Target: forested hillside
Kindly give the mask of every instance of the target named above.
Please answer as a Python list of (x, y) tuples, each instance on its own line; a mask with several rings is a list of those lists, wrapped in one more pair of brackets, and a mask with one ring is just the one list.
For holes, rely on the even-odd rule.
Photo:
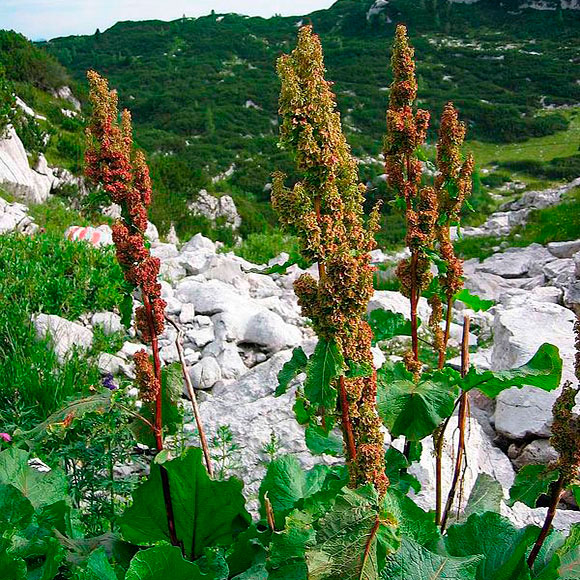
[[(183, 216), (186, 202), (202, 187), (212, 186), (210, 180), (228, 172), (227, 181), (217, 188), (233, 191), (249, 232), (266, 227), (247, 200), (267, 201), (270, 193), (264, 188), (276, 168), (292, 172), (287, 154), (276, 146), (278, 132), (276, 58), (291, 47), (299, 22), (311, 21), (323, 40), (329, 77), (333, 81), (348, 138), (356, 156), (363, 161), (363, 179), (372, 180), (383, 171), (376, 159), (381, 148), (390, 73), (388, 65), (389, 45), (397, 21), (407, 23), (418, 56), (419, 104), (426, 103), (434, 114), (430, 142), (437, 128), (437, 119), (445, 102), (452, 100), (468, 123), (468, 140), (476, 140), (477, 162), (494, 161), (492, 144), (513, 143), (557, 134), (556, 143), (571, 141), (564, 131), (569, 129), (574, 110), (552, 108), (580, 103), (577, 64), (580, 60), (580, 48), (577, 43), (580, 15), (579, 11), (518, 9), (520, 2), (481, 1), (474, 4), (405, 0), (339, 0), (330, 8), (302, 17), (250, 18), (233, 14), (180, 19), (175, 21), (124, 22), (90, 36), (54, 39), (44, 45), (84, 87), (86, 69), (93, 68), (108, 76), (119, 90), (121, 105), (132, 108), (139, 144), (151, 154), (152, 170), (159, 197), (152, 214), (163, 230)], [(533, 147), (527, 147), (528, 159), (543, 159)], [(564, 147), (566, 157), (577, 149)], [(563, 153), (559, 148), (546, 161)]]

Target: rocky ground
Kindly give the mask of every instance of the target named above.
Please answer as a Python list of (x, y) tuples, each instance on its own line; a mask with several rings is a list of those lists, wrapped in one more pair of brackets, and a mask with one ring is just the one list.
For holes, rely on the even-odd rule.
[[(238, 447), (227, 456), (228, 472), (244, 479), (248, 496), (255, 499), (268, 457), (267, 446), (273, 442), (279, 453), (294, 453), (306, 468), (319, 461), (334, 462), (332, 457), (314, 458), (305, 448), (303, 428), (296, 422), (292, 408), (296, 385), (281, 397), (274, 397), (278, 372), (291, 355), (292, 349), (300, 344), (309, 355), (317, 341), (306, 319), (302, 318), (291, 286), (302, 270), (293, 265), (285, 275), (266, 275), (255, 272), (258, 267), (232, 254), (221, 253), (216, 245), (199, 234), (184, 244), (161, 242), (154, 227), (148, 229), (153, 254), (161, 259), (162, 288), (168, 315), (183, 328), (185, 356), (194, 387), (198, 393), (203, 420), (211, 438), (222, 426), (228, 426)], [(557, 345), (564, 362), (563, 381), (574, 380), (573, 366), (574, 352), (573, 332), (574, 310), (580, 311), (580, 240), (501, 250), (482, 262), (473, 259), (465, 263), (466, 286), (481, 297), (495, 300), (495, 306), (485, 313), (456, 309), (452, 331), (452, 347), (460, 340), (462, 315), (470, 313), (473, 323), (472, 344), (478, 348), (471, 361), (480, 368), (507, 369), (527, 362), (544, 341)], [(548, 463), (556, 454), (549, 444), (551, 408), (557, 394), (530, 388), (506, 390), (494, 403), (481, 396), (472, 396), (468, 440), (468, 465), (462, 497), (467, 498), (477, 473), (486, 472), (500, 481), (507, 493), (517, 469), (528, 463)], [(58, 355), (65, 358), (73, 347), (90, 348), (95, 327), (101, 325), (108, 334), (121, 329), (120, 316), (111, 312), (90, 314), (75, 322), (39, 313), (34, 321), (39, 336), (51, 335)], [(8, 138), (0, 146), (0, 182), (14, 181), (11, 191), (31, 201), (48, 194), (56, 179), (54, 171), (47, 167), (36, 171), (21, 163), (22, 175), (15, 175), (14, 166), (1, 161), (23, 157), (17, 143)], [(505, 235), (513, 226), (524, 222), (530, 208), (556, 204), (569, 186), (529, 193), (492, 215), (482, 227), (464, 231), (465, 235)], [(0, 200), (0, 234), (15, 230), (31, 235), (36, 228), (26, 205)], [(434, 466), (430, 441), (426, 441), (421, 462), (411, 469), (423, 485), (417, 499), (426, 509), (434, 506)], [(132, 375), (131, 354), (144, 347), (133, 338), (115, 355), (102, 353), (98, 361), (103, 373)], [(408, 315), (408, 302), (399, 292), (376, 291), (368, 309), (384, 308)], [(229, 216), (233, 226), (238, 218), (228, 199), (216, 202), (203, 198), (198, 213)], [(513, 508), (503, 507), (517, 523), (543, 521), (545, 507), (531, 510), (518, 503)], [(161, 339), (161, 357), (166, 364), (177, 361), (176, 332), (170, 325)], [(569, 510), (559, 510), (555, 526), (564, 527), (580, 519), (580, 512), (569, 498)], [(455, 431), (451, 423), (445, 448), (445, 487), (449, 485)], [(388, 356), (397, 355), (396, 345), (388, 344), (383, 350), (375, 349), (375, 365), (380, 366)], [(391, 264), (401, 257), (374, 251), (375, 264)], [(68, 232), (74, 239), (95, 240), (94, 231)], [(197, 444), (196, 428), (191, 420), (184, 426), (188, 439)], [(425, 299), (420, 300), (419, 315), (426, 322), (430, 312)], [(99, 228), (99, 245), (111, 242), (106, 226)], [(284, 263), (288, 256), (279, 256), (275, 262)], [(42, 188), (34, 184), (44, 175)]]
[[(194, 387), (198, 390), (202, 417), (211, 438), (221, 426), (228, 425), (239, 448), (228, 457), (229, 471), (243, 478), (249, 496), (254, 498), (267, 461), (266, 447), (273, 437), (279, 446), (278, 453), (295, 453), (306, 468), (321, 460), (307, 452), (302, 429), (295, 420), (293, 410), (294, 388), (281, 397), (274, 397), (278, 372), (291, 355), (292, 348), (301, 344), (309, 354), (317, 341), (306, 320), (302, 318), (291, 286), (302, 270), (293, 265), (285, 275), (263, 275), (253, 271), (258, 267), (230, 253), (220, 253), (214, 243), (198, 234), (181, 247), (158, 241), (153, 230), (152, 253), (162, 260), (163, 296), (168, 305), (167, 312), (183, 329), (185, 355)], [(466, 262), (466, 286), (482, 297), (495, 300), (496, 305), (487, 312), (456, 310), (451, 342), (457, 346), (463, 314), (470, 313), (474, 329), (471, 342), (480, 344), (472, 362), (482, 368), (505, 369), (526, 363), (544, 341), (557, 345), (564, 361), (564, 380), (573, 380), (573, 324), (580, 268), (580, 240), (507, 249), (479, 263), (476, 259)], [(514, 469), (528, 463), (549, 462), (556, 454), (549, 444), (551, 408), (557, 395), (532, 388), (506, 390), (495, 402), (474, 395), (469, 431), (468, 466), (463, 494), (466, 499), (479, 471), (492, 475), (508, 490), (514, 478)], [(73, 345), (90, 346), (94, 326), (102, 325), (108, 333), (120, 328), (120, 320), (115, 313), (97, 313), (77, 323), (41, 314), (34, 320), (40, 336), (50, 332), (55, 338), (55, 349), (63, 357)], [(427, 440), (421, 462), (412, 469), (424, 486), (417, 499), (425, 507), (433, 506), (433, 463), (430, 444)], [(143, 346), (131, 340), (116, 355), (102, 354), (99, 361), (103, 373), (132, 373), (131, 355)], [(397, 291), (376, 291), (368, 309), (383, 308), (407, 314), (407, 300)], [(177, 362), (176, 331), (169, 326), (161, 339), (161, 357), (165, 363)], [(545, 508), (530, 510), (519, 503), (512, 509), (504, 507), (516, 521), (541, 521)], [(580, 511), (561, 510), (556, 525), (564, 527), (580, 519)], [(447, 475), (451, 474), (454, 428), (450, 425), (446, 447)], [(375, 362), (379, 367), (392, 352), (387, 344), (383, 351), (375, 350)], [(198, 442), (194, 424), (188, 421), (184, 429), (193, 443)], [(430, 311), (423, 298), (418, 310), (425, 323)], [(375, 253), (376, 260), (393, 260), (379, 251)], [(334, 462), (335, 458), (323, 457), (321, 461)]]

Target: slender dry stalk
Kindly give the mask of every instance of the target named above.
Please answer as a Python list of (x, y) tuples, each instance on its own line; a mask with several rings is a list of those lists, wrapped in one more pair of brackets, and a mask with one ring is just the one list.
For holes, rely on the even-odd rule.
[(194, 388), (192, 384), (187, 363), (185, 359), (182, 342), (183, 332), (179, 325), (166, 315), (166, 320), (174, 327), (177, 332), (175, 343), (177, 350), (184, 380), (192, 406), (206, 465), (209, 476), (213, 479), (213, 469), (211, 461), (211, 456), (205, 432), (202, 421), (198, 403)]
[[(459, 433), (459, 438), (453, 477), (451, 487), (449, 491), (444, 512), (441, 519), (441, 531), (444, 531), (452, 508), (456, 493), (458, 484), (462, 476), (462, 467), (465, 450), (465, 433), (468, 415), (469, 415), (469, 404), (467, 392), (462, 392), (459, 402), (458, 427)], [(470, 318), (466, 315), (464, 318), (462, 342), (461, 357), (461, 376), (465, 377), (469, 369), (469, 340)], [(440, 436), (444, 438), (444, 431)]]

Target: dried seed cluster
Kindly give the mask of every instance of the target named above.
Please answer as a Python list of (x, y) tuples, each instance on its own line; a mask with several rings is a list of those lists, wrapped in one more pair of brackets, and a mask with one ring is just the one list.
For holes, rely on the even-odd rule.
[[(292, 189), (285, 187), (283, 174), (274, 175), (272, 202), (283, 225), (300, 239), (302, 252), (305, 258), (319, 265), (319, 281), (305, 273), (295, 282), (295, 289), (303, 314), (311, 319), (315, 330), (320, 338), (335, 340), (346, 360), (372, 365), (371, 341), (372, 333), (365, 319), (368, 302), (373, 292), (373, 268), (370, 263), (370, 251), (375, 248), (374, 233), (378, 224), (378, 207), (372, 214), (369, 223), (365, 226), (363, 215), (363, 185), (359, 183), (357, 165), (344, 136), (331, 85), (324, 77), (325, 71), (321, 44), (309, 25), (299, 30), (297, 47), (292, 53), (279, 58), (277, 69), (282, 82), (279, 111), (283, 121), (281, 125), (281, 143), (295, 152), (296, 164), (303, 177)], [(384, 473), (384, 440), (376, 407), (376, 380), (374, 376), (344, 379), (348, 399), (350, 420), (356, 445), (356, 459), (349, 461), (352, 484), (373, 483), (382, 494), (389, 483)]]

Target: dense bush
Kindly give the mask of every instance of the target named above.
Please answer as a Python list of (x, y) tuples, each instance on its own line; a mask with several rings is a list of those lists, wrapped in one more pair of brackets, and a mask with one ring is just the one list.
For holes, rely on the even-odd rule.
[(113, 309), (120, 302), (122, 277), (111, 252), (96, 250), (87, 244), (62, 240), (62, 234), (47, 234), (31, 238), (17, 235), (3, 236), (0, 246), (0, 422), (8, 429), (31, 427), (58, 409), (67, 399), (89, 393), (89, 389), (100, 383), (100, 374), (94, 365), (83, 355), (76, 353), (62, 366), (46, 341), (38, 341), (31, 320), (32, 315), (39, 312), (60, 315), (73, 321), (86, 312)]
[(0, 63), (4, 66), (8, 79), (12, 81), (25, 82), (46, 90), (55, 89), (70, 84), (71, 80), (63, 66), (51, 55), (33, 44), (22, 35), (12, 31), (0, 30)]

